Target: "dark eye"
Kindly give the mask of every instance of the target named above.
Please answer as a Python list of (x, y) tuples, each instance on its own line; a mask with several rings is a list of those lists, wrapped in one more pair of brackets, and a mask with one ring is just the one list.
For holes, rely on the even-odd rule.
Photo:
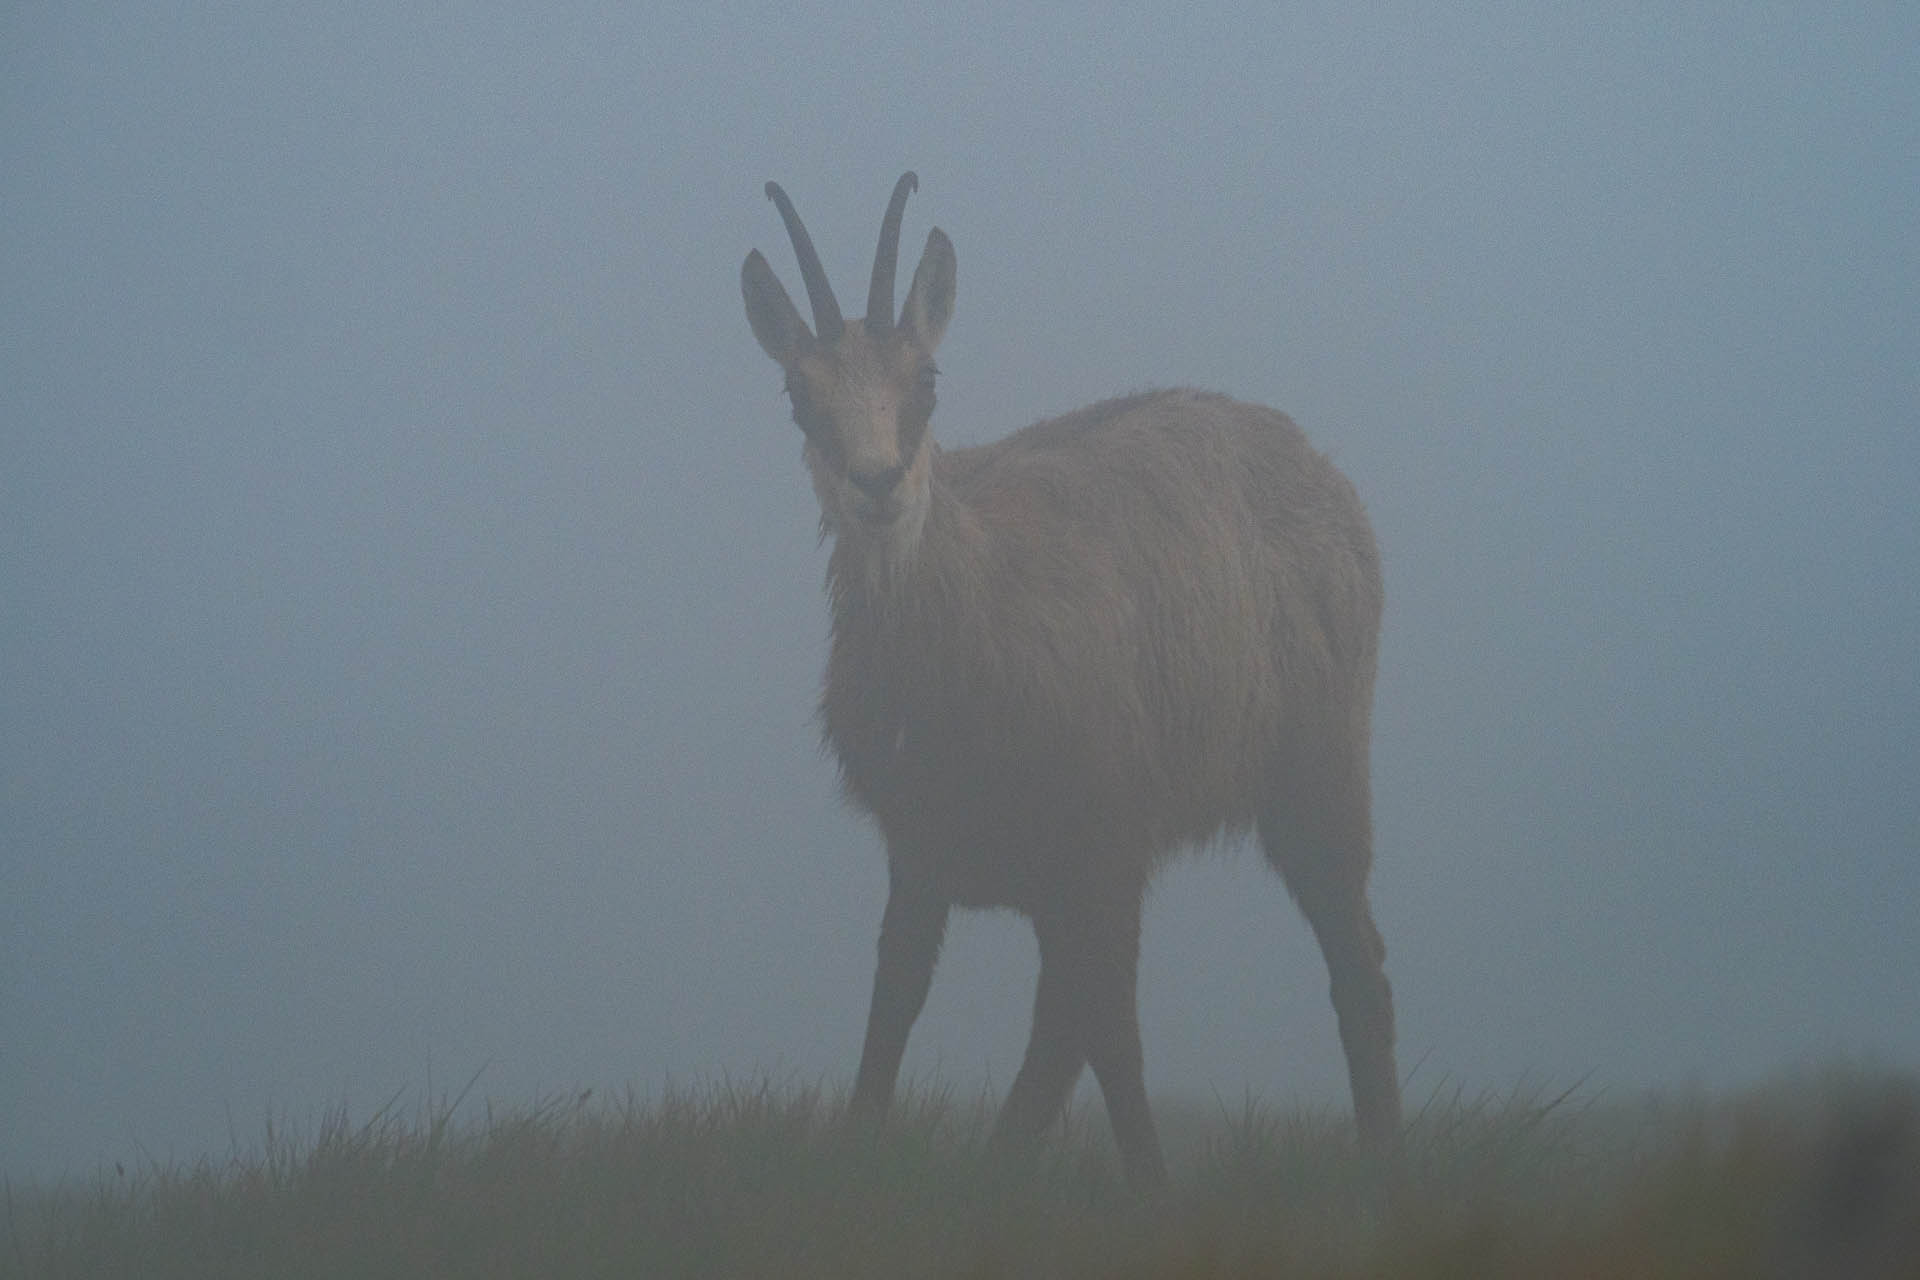
[(795, 397), (793, 404), (794, 422), (799, 426), (812, 448), (816, 449), (832, 465), (839, 467), (840, 443), (826, 416), (816, 413), (802, 398)]
[(900, 407), (898, 416), (903, 454), (910, 455), (918, 448), (934, 408), (936, 370), (929, 362), (917, 371), (913, 392)]
[(809, 437), (818, 435), (824, 427), (824, 420), (815, 410), (802, 389), (790, 382), (786, 389), (790, 400), (794, 421)]
[(917, 375), (914, 394), (912, 400), (912, 415), (922, 419), (930, 416), (934, 404), (937, 369), (929, 363), (921, 367)]

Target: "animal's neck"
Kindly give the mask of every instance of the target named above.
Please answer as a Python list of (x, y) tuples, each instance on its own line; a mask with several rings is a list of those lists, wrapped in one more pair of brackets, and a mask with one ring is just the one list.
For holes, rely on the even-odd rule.
[(837, 628), (845, 624), (882, 626), (966, 606), (962, 598), (978, 580), (977, 567), (984, 561), (985, 533), (974, 513), (944, 481), (937, 457), (930, 474), (928, 500), (916, 527), (873, 530), (846, 527), (837, 531), (827, 573)]

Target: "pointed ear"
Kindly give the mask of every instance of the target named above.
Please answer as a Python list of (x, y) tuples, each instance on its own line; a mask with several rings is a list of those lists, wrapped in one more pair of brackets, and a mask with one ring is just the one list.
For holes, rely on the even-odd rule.
[(901, 313), (900, 324), (924, 351), (931, 353), (939, 344), (952, 314), (955, 296), (956, 262), (953, 248), (947, 236), (937, 226), (930, 233)]
[(752, 250), (744, 262), (741, 275), (741, 287), (748, 319), (756, 339), (768, 355), (783, 366), (790, 365), (804, 346), (812, 343), (812, 334), (766, 260), (758, 250)]

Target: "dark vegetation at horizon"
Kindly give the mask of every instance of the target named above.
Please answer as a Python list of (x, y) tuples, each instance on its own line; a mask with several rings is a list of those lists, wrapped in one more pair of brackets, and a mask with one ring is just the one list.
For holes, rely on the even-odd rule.
[(333, 1111), (307, 1134), (271, 1120), (257, 1147), (188, 1163), (102, 1170), (88, 1180), (6, 1187), (0, 1277), (447, 1276), (1386, 1276), (1913, 1276), (1920, 1253), (1920, 1078), (1835, 1066), (1725, 1099), (1647, 1095), (1623, 1101), (1579, 1090), (1472, 1096), (1442, 1086), (1415, 1111), (1397, 1164), (1358, 1153), (1342, 1116), (1259, 1105), (1162, 1106), (1174, 1178), (1165, 1195), (1142, 1197), (1125, 1189), (1109, 1134), (1085, 1108), (1068, 1115), (1065, 1134), (1025, 1157), (988, 1149), (988, 1101), (958, 1102), (942, 1089), (912, 1089), (884, 1132), (844, 1130), (841, 1101), (812, 1088), (728, 1082), (606, 1101), (583, 1093), (457, 1119), (465, 1095), (426, 1102), (410, 1117), (393, 1102), (360, 1123)]

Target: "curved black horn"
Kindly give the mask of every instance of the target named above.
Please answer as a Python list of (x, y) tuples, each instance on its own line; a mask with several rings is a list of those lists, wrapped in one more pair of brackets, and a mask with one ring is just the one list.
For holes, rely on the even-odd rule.
[(884, 217), (873, 267), (865, 322), (869, 329), (888, 329), (894, 324), (895, 271), (897, 262), (899, 234), (904, 207), (909, 194), (917, 190), (917, 175), (909, 170), (899, 178), (894, 188)]
[(793, 244), (814, 315), (817, 336), (824, 341), (836, 340), (844, 330), (844, 321), (814, 246), (790, 199), (777, 183), (770, 181), (765, 186), (766, 196), (776, 204)]

